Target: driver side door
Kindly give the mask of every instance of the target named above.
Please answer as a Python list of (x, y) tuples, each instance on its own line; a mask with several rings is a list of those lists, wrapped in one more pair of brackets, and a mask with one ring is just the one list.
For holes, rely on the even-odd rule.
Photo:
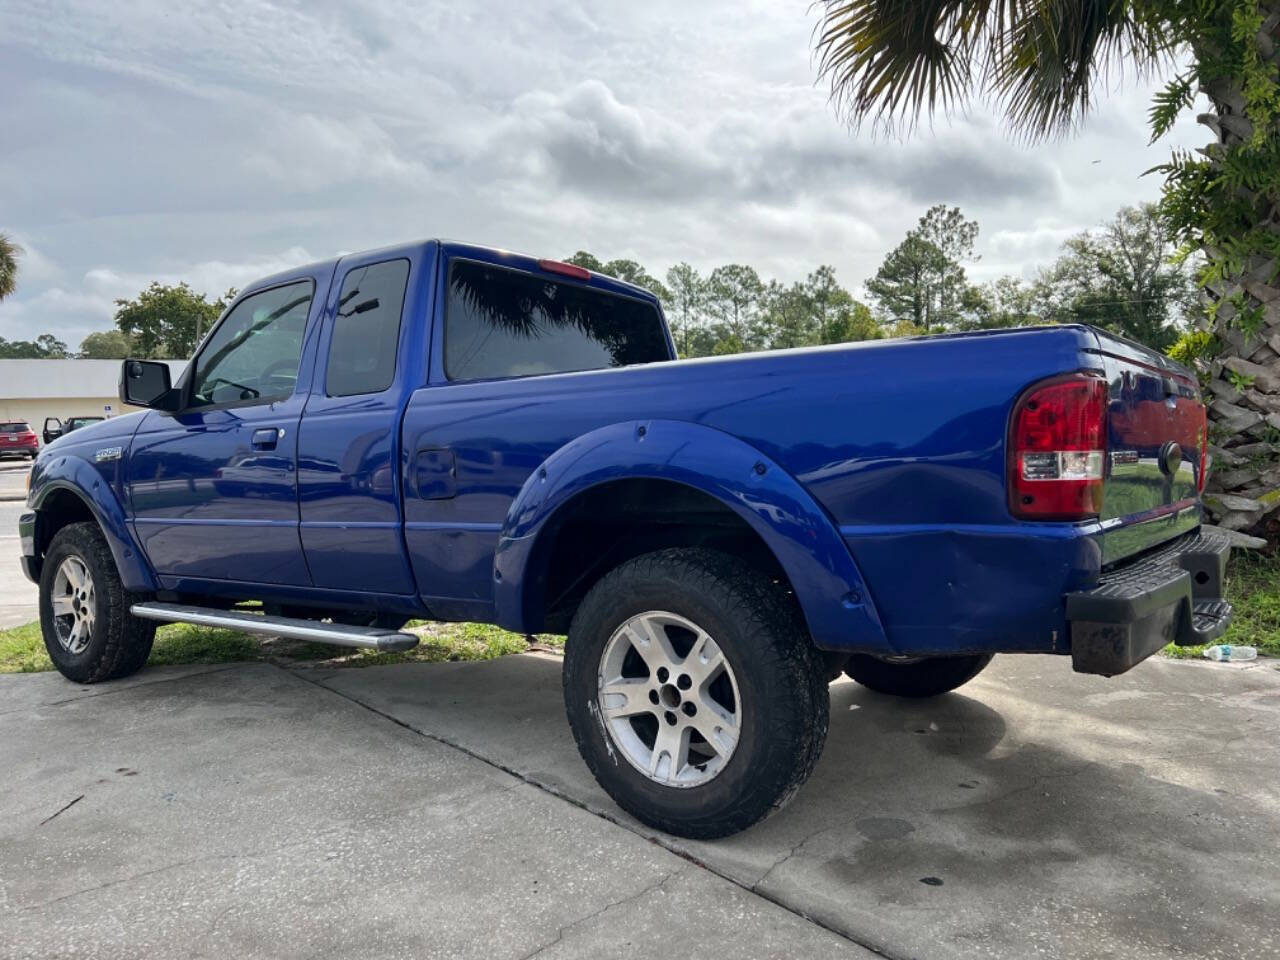
[(315, 277), (287, 282), (242, 296), (205, 340), (183, 379), (184, 403), (179, 413), (150, 412), (134, 438), (128, 468), (132, 514), (138, 540), (167, 589), (181, 589), (183, 579), (234, 581), (308, 586), (311, 582), (300, 542), (296, 461), (298, 427), (308, 385), (299, 382), (308, 340), (312, 340), (323, 296), (317, 296)]

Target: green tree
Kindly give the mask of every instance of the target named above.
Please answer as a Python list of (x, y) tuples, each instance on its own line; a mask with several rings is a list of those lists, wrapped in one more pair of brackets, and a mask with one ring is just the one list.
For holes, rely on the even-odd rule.
[(128, 336), (118, 330), (110, 330), (90, 333), (82, 340), (79, 350), (79, 357), (89, 359), (124, 359), (129, 357), (131, 345)]
[(842, 342), (832, 327), (853, 302), (852, 298), (836, 279), (834, 266), (822, 265), (808, 275), (804, 283), (805, 293), (813, 315), (815, 329), (814, 334), (817, 343)]
[(942, 255), (939, 249), (913, 231), (895, 248), (888, 254), (873, 278), (867, 281), (866, 286), (883, 313), (892, 321), (909, 323), (917, 329), (928, 333), (931, 320), (931, 281), (942, 269), (940, 262)]
[(800, 283), (785, 285), (772, 279), (762, 290), (759, 301), (758, 336), (768, 349), (783, 349), (807, 345), (815, 342), (816, 329), (813, 305), (805, 285)]
[(0, 358), (9, 359), (58, 359), (67, 357), (67, 344), (50, 334), (42, 334), (33, 341), (18, 340), (10, 342), (0, 337)]
[(888, 255), (874, 278), (866, 285), (892, 320), (907, 320), (925, 333), (959, 325), (963, 305), (970, 296), (963, 261), (974, 259), (974, 246), (978, 232), (977, 222), (966, 219), (958, 208), (935, 205), (926, 212), (900, 245)]
[(614, 259), (603, 263), (590, 252), (580, 250), (564, 261), (603, 275), (621, 280), (646, 289), (658, 296), (660, 300), (667, 300), (671, 294), (658, 278), (654, 277), (638, 262), (630, 259)]
[[(1168, 81), (1155, 97), (1149, 116), (1153, 142), (1167, 133), (1200, 92), (1208, 97), (1213, 111), (1201, 118), (1215, 133), (1203, 156), (1179, 151), (1159, 170), (1166, 178), (1160, 212), (1185, 250), (1202, 250), (1206, 259), (1198, 277), (1209, 298), (1207, 319), (1220, 360), (1203, 371), (1217, 397), (1210, 409), (1218, 461), (1239, 469), (1211, 473), (1210, 487), (1237, 496), (1230, 501), (1207, 499), (1221, 524), (1236, 529), (1257, 528), (1280, 540), (1280, 458), (1269, 441), (1280, 427), (1280, 390), (1243, 392), (1230, 381), (1244, 377), (1273, 388), (1280, 383), (1280, 353), (1268, 344), (1280, 331), (1280, 146), (1280, 0), (1117, 0), (1105, 3), (1052, 0), (821, 0), (816, 41), (820, 75), (830, 83), (834, 101), (852, 122), (913, 129), (922, 116), (962, 109), (974, 99), (995, 103), (1016, 134), (1031, 139), (1068, 134), (1093, 107), (1095, 89), (1118, 67), (1140, 75), (1162, 72)], [(1254, 453), (1259, 442), (1271, 452)]]
[(1030, 325), (1042, 322), (1042, 317), (1037, 311), (1037, 289), (1014, 276), (1003, 276), (983, 286), (971, 286), (966, 290), (961, 303), (961, 319), (959, 325), (961, 329), (979, 329), (1002, 328)]
[(1163, 351), (1175, 343), (1184, 325), (1184, 318), (1196, 301), (1196, 287), (1185, 264), (1173, 260), (1177, 247), (1166, 222), (1159, 217), (1156, 207), (1150, 204), (1124, 208), (1100, 230), (1083, 233), (1066, 241), (1064, 253), (1039, 279), (1040, 299), (1049, 305), (1045, 318), (1062, 322), (1086, 322), (1102, 326)]
[(229, 291), (225, 298), (210, 303), (204, 293), (197, 294), (184, 282), (172, 287), (154, 282), (132, 300), (117, 299), (115, 321), (120, 332), (128, 338), (133, 348), (143, 357), (187, 358), (192, 355), (200, 339), (211, 327), (225, 308), (226, 301), (234, 297), (234, 291)]
[(597, 273), (605, 273), (604, 266), (600, 260), (587, 251), (579, 250), (573, 256), (566, 258), (565, 262), (572, 264)]
[(756, 271), (751, 267), (739, 264), (730, 264), (715, 268), (707, 280), (707, 308), (725, 333), (719, 340), (731, 344), (732, 348), (717, 352), (733, 353), (759, 348), (760, 342), (756, 324), (758, 307), (765, 288)]
[(963, 263), (976, 259), (974, 251), (979, 229), (976, 221), (966, 219), (958, 207), (935, 205), (928, 210), (919, 222), (916, 233), (940, 252), (933, 264), (935, 271), (930, 282), (932, 297), (930, 326), (948, 328), (958, 323), (960, 310), (969, 288)]
[(840, 308), (834, 321), (829, 326), (824, 343), (844, 343), (883, 338), (885, 335), (877, 319), (867, 304), (849, 297), (848, 304)]
[(12, 294), (16, 288), (16, 284), (18, 272), (18, 261), (24, 250), (6, 234), (0, 233), (0, 301)]
[(697, 342), (696, 335), (701, 325), (706, 298), (706, 282), (690, 264), (682, 262), (670, 268), (666, 275), (667, 296), (664, 305), (680, 355), (686, 357), (700, 354), (691, 352)]

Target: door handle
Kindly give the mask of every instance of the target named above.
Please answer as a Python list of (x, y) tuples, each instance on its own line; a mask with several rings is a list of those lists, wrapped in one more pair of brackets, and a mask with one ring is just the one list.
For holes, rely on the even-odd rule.
[(261, 428), (255, 430), (252, 436), (252, 448), (260, 450), (272, 450), (276, 448), (278, 438), (282, 431), (279, 431), (275, 428)]

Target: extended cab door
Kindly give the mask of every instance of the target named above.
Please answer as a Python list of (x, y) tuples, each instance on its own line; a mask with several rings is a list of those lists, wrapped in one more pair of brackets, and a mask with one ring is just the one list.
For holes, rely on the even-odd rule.
[(429, 385), (411, 395), (402, 426), (405, 458), (405, 539), (419, 592), (435, 617), (484, 620), (492, 615), (494, 553), (508, 509), (523, 484), (542, 461), (568, 441), (597, 427), (637, 415), (613, 390), (588, 392), (574, 373), (671, 360), (675, 353), (658, 307), (652, 297), (569, 265), (458, 245), (444, 245), (437, 274)]
[(435, 244), (350, 257), (340, 260), (324, 316), (313, 386), (300, 426), (298, 456), (302, 541), (315, 586), (412, 597), (416, 593), (404, 549), (401, 524), (399, 423), (411, 385), (425, 377), (424, 307), (435, 262)]
[(305, 384), (298, 382), (306, 342), (317, 323), (328, 275), (291, 279), (244, 295), (206, 338), (184, 377), (185, 405), (177, 414), (150, 412), (135, 437), (128, 466), (129, 492), (137, 537), (153, 566), (169, 587), (180, 589), (179, 578), (299, 585), (310, 584), (299, 535), (295, 458), (300, 416), (306, 399)]

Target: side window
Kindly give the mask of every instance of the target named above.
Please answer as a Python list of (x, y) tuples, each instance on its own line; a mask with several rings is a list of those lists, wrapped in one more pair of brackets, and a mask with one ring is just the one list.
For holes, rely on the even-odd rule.
[(446, 309), (444, 346), (446, 375), (452, 380), (493, 379), (616, 367), (671, 359), (660, 314), (650, 301), (616, 295), (578, 284), (553, 281), (521, 271), (459, 259), (451, 265)]
[(329, 396), (338, 397), (381, 392), (389, 387), (394, 379), (402, 311), (409, 269), (409, 260), (399, 259), (355, 268), (346, 275), (341, 290), (327, 364), (326, 391)]
[(233, 308), (209, 338), (196, 361), (193, 379), (192, 407), (249, 401), (268, 402), (287, 398), (295, 390), (305, 327), (315, 285), (308, 280), (275, 288), (244, 298)]

